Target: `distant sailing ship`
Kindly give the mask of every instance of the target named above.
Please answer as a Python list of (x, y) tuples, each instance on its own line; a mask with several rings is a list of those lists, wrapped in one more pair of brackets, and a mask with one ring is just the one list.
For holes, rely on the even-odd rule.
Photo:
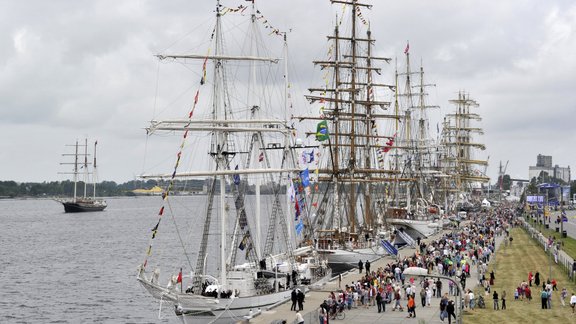
[(450, 192), (449, 209), (456, 211), (467, 211), (479, 208), (481, 203), (480, 194), (482, 184), (487, 183), (490, 179), (486, 174), (486, 169), (489, 161), (478, 157), (478, 151), (487, 149), (484, 143), (479, 142), (477, 136), (483, 134), (483, 130), (478, 124), (482, 119), (480, 115), (471, 110), (479, 107), (478, 103), (467, 94), (461, 91), (456, 98), (449, 101), (456, 106), (454, 112), (446, 115), (443, 126), (442, 143), (445, 149), (445, 153), (441, 159), (444, 172), (450, 176), (448, 185), (445, 189)]
[[(89, 170), (90, 164), (88, 161), (88, 140), (85, 138), (85, 144), (79, 144), (77, 140), (73, 146), (75, 150), (73, 154), (62, 154), (65, 156), (71, 156), (74, 158), (74, 162), (65, 162), (60, 164), (69, 164), (73, 165), (73, 172), (63, 174), (72, 174), (74, 186), (73, 189), (73, 197), (70, 199), (64, 199), (58, 200), (64, 207), (66, 213), (92, 212), (97, 211), (103, 211), (107, 206), (106, 201), (96, 197), (96, 174), (97, 167), (96, 152), (97, 142), (94, 143), (94, 151), (92, 167), (92, 171)], [(77, 193), (77, 187), (80, 175), (83, 176), (83, 194), (80, 198)], [(90, 178), (92, 178), (92, 185), (93, 193), (92, 197), (88, 196), (88, 188), (87, 188)], [(84, 152), (80, 152), (80, 148), (84, 148)], [(83, 162), (79, 161), (83, 157)]]

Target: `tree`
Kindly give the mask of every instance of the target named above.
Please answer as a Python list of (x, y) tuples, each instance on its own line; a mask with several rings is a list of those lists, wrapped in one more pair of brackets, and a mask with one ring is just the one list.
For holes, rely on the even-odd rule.
[(538, 194), (537, 180), (535, 176), (534, 178), (532, 178), (528, 186), (527, 185), (526, 193), (529, 195)]
[(537, 182), (538, 184), (545, 183), (549, 183), (551, 179), (547, 171), (541, 171), (538, 176)]

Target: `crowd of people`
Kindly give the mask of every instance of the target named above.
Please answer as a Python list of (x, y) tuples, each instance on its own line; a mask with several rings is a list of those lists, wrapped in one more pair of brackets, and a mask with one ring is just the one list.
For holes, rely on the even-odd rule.
[[(416, 307), (434, 307), (439, 304), (441, 320), (448, 319), (448, 324), (455, 318), (455, 299), (461, 294), (462, 308), (473, 311), (477, 306), (484, 307), (484, 299), (482, 295), (492, 296), (493, 310), (505, 310), (507, 306), (507, 290), (495, 291), (493, 287), (497, 278), (494, 271), (488, 272), (488, 264), (496, 251), (496, 238), (508, 245), (513, 243), (513, 239), (510, 233), (511, 229), (521, 223), (516, 217), (519, 212), (513, 205), (505, 205), (495, 209), (469, 214), (470, 220), (450, 231), (445, 231), (440, 237), (428, 242), (418, 239), (418, 246), (413, 254), (390, 262), (373, 270), (369, 261), (358, 261), (358, 270), (362, 276), (359, 280), (347, 284), (339, 290), (331, 293), (322, 304), (319, 311), (321, 324), (327, 323), (331, 313), (342, 307), (349, 309), (355, 308), (372, 309), (377, 312), (396, 311), (403, 312), (406, 308), (406, 317), (416, 317)], [(532, 300), (532, 280), (536, 286), (540, 286), (540, 275), (537, 271), (535, 277), (530, 272), (527, 282), (520, 283), (514, 293), (514, 299)], [(551, 292), (557, 289), (556, 280), (550, 279), (543, 283), (542, 298), (542, 308), (551, 308)], [(410, 267), (418, 267), (427, 269), (430, 276), (417, 278), (405, 275), (404, 270)], [(472, 279), (485, 292), (476, 298), (472, 289), (467, 289), (467, 279)], [(568, 295), (565, 287), (560, 294), (562, 303)], [(445, 282), (436, 278), (437, 274), (454, 280)], [(573, 293), (570, 303), (574, 311), (576, 301), (576, 297)], [(471, 278), (472, 269), (476, 270), (477, 278)], [(455, 286), (454, 281), (461, 284)]]
[[(441, 315), (451, 320), (454, 315), (454, 301), (449, 298), (459, 295), (457, 287), (451, 280), (445, 288), (443, 281), (433, 276), (438, 275), (449, 277), (460, 283), (466, 289), (466, 279), (470, 277), (472, 267), (477, 267), (478, 279), (479, 283), (488, 287), (494, 284), (495, 274), (490, 272), (490, 279), (486, 279), (487, 265), (495, 251), (495, 238), (500, 235), (509, 236), (509, 229), (515, 225), (514, 208), (502, 208), (493, 211), (471, 214), (471, 221), (465, 226), (456, 228), (452, 231), (446, 232), (440, 237), (427, 243), (420, 239), (416, 251), (412, 255), (390, 262), (383, 267), (372, 269), (369, 261), (358, 263), (358, 269), (362, 275), (360, 280), (352, 282), (336, 293), (331, 293), (321, 308), (327, 315), (339, 305), (343, 305), (347, 308), (369, 308), (374, 307), (377, 312), (385, 312), (388, 304), (389, 311), (407, 311), (407, 317), (416, 317), (416, 301), (418, 295), (421, 307), (433, 307), (432, 298), (440, 299)], [(426, 268), (431, 276), (418, 279), (404, 274), (404, 270), (410, 267)], [(464, 307), (474, 309), (474, 299), (472, 291), (466, 291)]]

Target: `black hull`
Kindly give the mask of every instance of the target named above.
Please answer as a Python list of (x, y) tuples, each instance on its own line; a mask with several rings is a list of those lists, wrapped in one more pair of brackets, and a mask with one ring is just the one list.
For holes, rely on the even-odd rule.
[(104, 204), (91, 204), (68, 202), (63, 202), (64, 209), (66, 213), (70, 213), (89, 212), (103, 211), (107, 206)]
[(332, 275), (334, 276), (349, 271), (353, 269), (358, 269), (358, 266), (356, 265), (345, 263), (330, 263), (329, 261), (328, 265), (331, 270), (332, 268)]

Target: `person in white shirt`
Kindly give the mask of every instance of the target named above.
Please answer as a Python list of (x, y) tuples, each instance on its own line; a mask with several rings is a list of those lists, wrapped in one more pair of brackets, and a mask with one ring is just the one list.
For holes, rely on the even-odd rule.
[(469, 305), (471, 310), (473, 310), (475, 306), (474, 292), (473, 294), (472, 290), (469, 290), (470, 305)]
[(296, 314), (296, 323), (299, 324), (304, 324), (304, 319), (299, 310)]
[(573, 313), (575, 312), (576, 304), (576, 295), (573, 291), (573, 293), (570, 300), (570, 304), (572, 308)]
[(429, 287), (427, 287), (426, 290), (426, 303), (428, 307), (431, 307), (431, 300), (433, 293), (431, 288)]

